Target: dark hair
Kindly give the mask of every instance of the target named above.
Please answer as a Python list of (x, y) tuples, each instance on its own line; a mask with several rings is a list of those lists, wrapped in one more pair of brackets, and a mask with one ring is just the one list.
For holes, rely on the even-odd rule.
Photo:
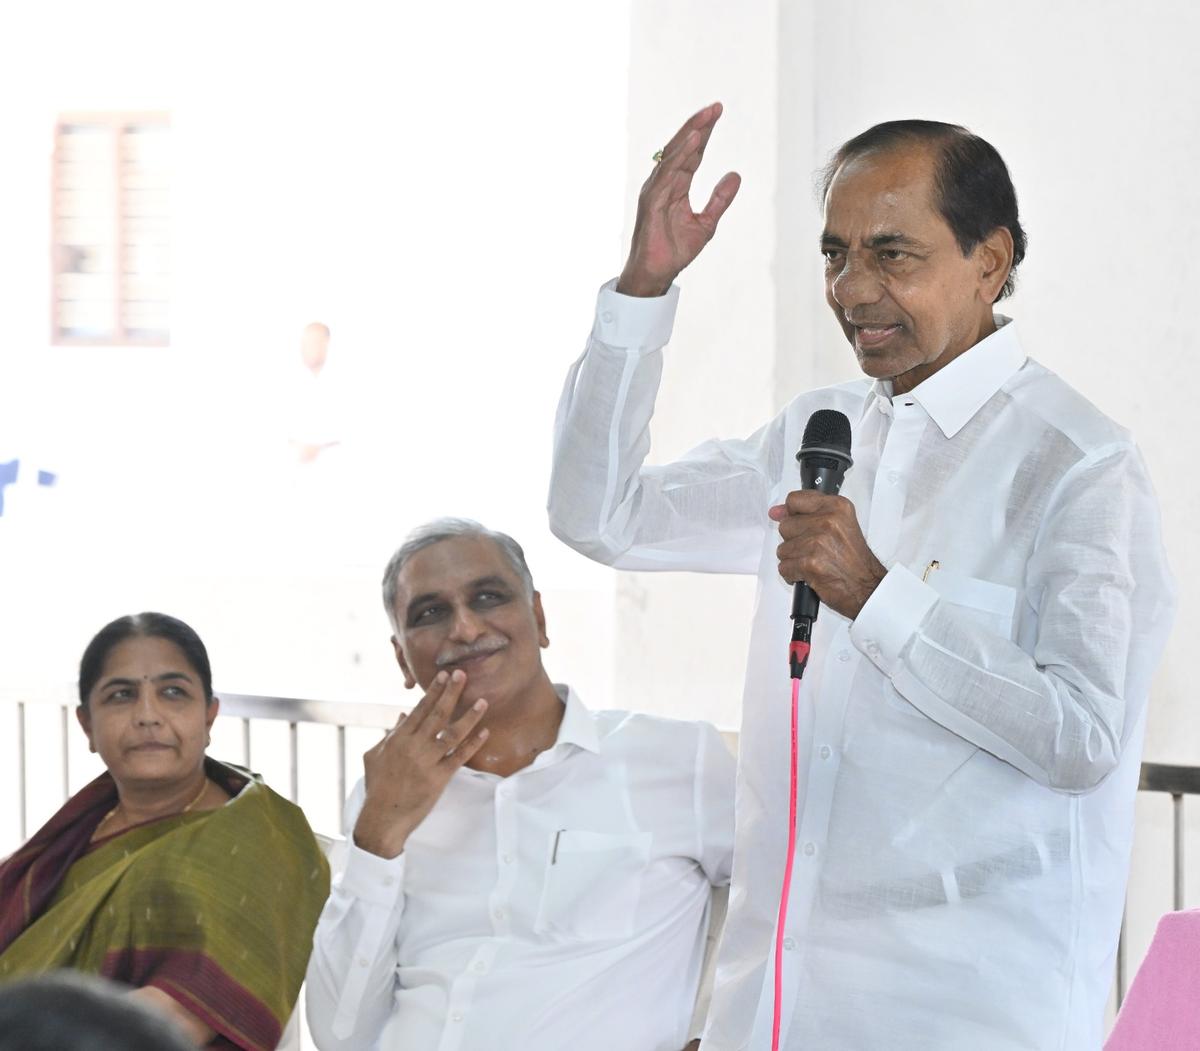
[(839, 168), (846, 162), (871, 152), (888, 150), (905, 144), (920, 143), (936, 148), (935, 172), (936, 206), (954, 234), (961, 251), (965, 257), (993, 231), (1003, 226), (1008, 229), (1013, 239), (1013, 261), (1008, 275), (997, 301), (1013, 293), (1017, 268), (1025, 256), (1027, 238), (1019, 220), (1016, 193), (1007, 168), (999, 153), (990, 143), (960, 126), (935, 121), (910, 119), (880, 123), (844, 143), (821, 172), (821, 198), (823, 202)]
[(106, 661), (114, 648), (123, 641), (136, 637), (162, 638), (175, 644), (183, 653), (200, 678), (206, 702), (212, 701), (212, 680), (210, 664), (206, 648), (197, 634), (189, 625), (171, 616), (155, 612), (143, 612), (139, 614), (121, 617), (105, 626), (89, 643), (81, 660), (79, 674), (79, 694), (81, 707), (87, 705), (88, 697), (102, 673)]
[(0, 988), (0, 1051), (110, 1051), (116, 1047), (124, 1051), (185, 1051), (192, 1046), (167, 1019), (129, 998), (119, 986), (96, 977), (65, 971), (9, 983)]

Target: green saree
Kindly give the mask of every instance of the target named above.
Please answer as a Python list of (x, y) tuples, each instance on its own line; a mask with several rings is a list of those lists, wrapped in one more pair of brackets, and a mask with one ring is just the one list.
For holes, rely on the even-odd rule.
[(276, 1047), (303, 981), (313, 931), (329, 889), (329, 868), (301, 811), (254, 776), (208, 759), (207, 774), (231, 795), (230, 802), (212, 811), (184, 813), (134, 827), (91, 844), (90, 837), (117, 797), (111, 777), (105, 773), (74, 796), (23, 848), (0, 866), (0, 982), (64, 967), (94, 973), (137, 987), (157, 986), (219, 1034), (212, 1045), (266, 1051)]

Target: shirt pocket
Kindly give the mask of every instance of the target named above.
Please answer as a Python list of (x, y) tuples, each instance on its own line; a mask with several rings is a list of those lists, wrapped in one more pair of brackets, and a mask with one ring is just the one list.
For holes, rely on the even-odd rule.
[(652, 834), (648, 832), (615, 834), (563, 828), (552, 836), (548, 851), (543, 888), (534, 927), (535, 933), (551, 937), (579, 940), (604, 940), (626, 938), (632, 935), (644, 872), (649, 862)]
[(929, 573), (927, 581), (944, 601), (956, 607), (967, 620), (1011, 640), (1018, 591), (1010, 586), (979, 578), (962, 575), (946, 569), (936, 569)]
[[(941, 601), (953, 607), (954, 613), (966, 623), (975, 625), (1006, 639), (1012, 639), (1014, 615), (1016, 610), (1017, 590), (1013, 587), (939, 568), (929, 572), (926, 581), (938, 594)], [(908, 714), (926, 718), (907, 699), (897, 691), (890, 680), (885, 677), (882, 687), (886, 701), (892, 707)]]

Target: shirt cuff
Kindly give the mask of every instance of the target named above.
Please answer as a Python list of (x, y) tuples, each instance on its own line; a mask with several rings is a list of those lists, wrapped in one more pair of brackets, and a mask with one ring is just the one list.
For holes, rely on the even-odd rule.
[(659, 349), (669, 341), (679, 297), (679, 287), (673, 284), (664, 295), (655, 297), (632, 297), (615, 292), (615, 278), (600, 287), (592, 335), (593, 339), (609, 347), (635, 349), (646, 352)]
[(393, 859), (384, 858), (361, 849), (350, 842), (346, 863), (339, 886), (342, 891), (368, 903), (379, 905), (391, 909), (400, 897), (406, 856), (402, 853)]
[(938, 598), (938, 593), (898, 563), (889, 570), (850, 626), (850, 640), (890, 679), (901, 666), (904, 651)]

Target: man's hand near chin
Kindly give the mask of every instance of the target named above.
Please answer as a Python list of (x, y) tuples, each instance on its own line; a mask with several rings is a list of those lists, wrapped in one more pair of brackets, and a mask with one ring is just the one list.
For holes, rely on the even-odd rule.
[(409, 715), (401, 714), (395, 727), (364, 755), (366, 798), (353, 831), (353, 841), (360, 849), (391, 860), (402, 853), (408, 836), (424, 820), (446, 788), (453, 774), (477, 752), (489, 735), (486, 728), (475, 730), (488, 705), (481, 699), (456, 720), (452, 714), (467, 682), (465, 673), (456, 669), (451, 675), (440, 671), (425, 696)]

